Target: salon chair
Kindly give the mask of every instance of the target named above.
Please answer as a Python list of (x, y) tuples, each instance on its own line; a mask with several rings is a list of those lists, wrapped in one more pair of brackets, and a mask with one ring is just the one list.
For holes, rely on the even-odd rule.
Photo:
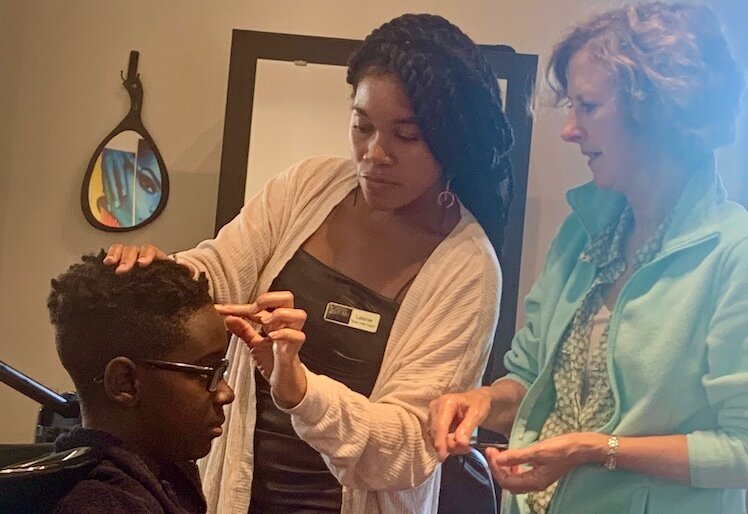
[(34, 444), (0, 444), (0, 513), (5, 514), (33, 514), (49, 512), (61, 497), (99, 461), (88, 448), (79, 448), (54, 454), (53, 442), (58, 435), (80, 423), (80, 410), (77, 395), (70, 393), (58, 394), (0, 360), (0, 381), (41, 404)]
[(0, 511), (4, 514), (44, 514), (52, 511), (59, 500), (79, 481), (85, 477), (100, 460), (89, 447), (82, 447), (60, 452), (51, 453), (22, 462), (8, 465), (0, 468)]
[(439, 497), (438, 514), (497, 514), (496, 489), (486, 460), (482, 453), (475, 448), (468, 454), (450, 456), (442, 465), (440, 492)]
[[(40, 383), (4, 362), (0, 361), (0, 381), (27, 397), (41, 404), (34, 443), (52, 443), (62, 433), (80, 423), (80, 407), (77, 395), (73, 393), (66, 393), (58, 394)], [(4, 457), (0, 455), (0, 463)], [(7, 452), (13, 449), (8, 447)], [(19, 451), (25, 451), (19, 448)]]

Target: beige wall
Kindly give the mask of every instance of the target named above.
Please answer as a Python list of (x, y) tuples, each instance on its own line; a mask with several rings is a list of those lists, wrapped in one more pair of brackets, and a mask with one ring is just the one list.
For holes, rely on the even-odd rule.
[[(85, 252), (116, 242), (152, 242), (168, 250), (185, 248), (212, 234), (220, 154), (231, 31), (235, 28), (342, 37), (361, 38), (379, 23), (407, 11), (440, 13), (455, 22), (480, 43), (508, 43), (521, 52), (545, 55), (552, 43), (566, 27), (594, 6), (613, 4), (591, 0), (466, 0), (369, 2), (288, 0), (272, 2), (254, 0), (209, 2), (203, 0), (102, 2), (93, 0), (43, 1), (0, 0), (0, 206), (0, 359), (59, 391), (72, 388), (57, 359), (45, 306), (49, 280)], [(84, 170), (92, 151), (128, 110), (128, 100), (119, 80), (119, 69), (126, 69), (130, 49), (140, 50), (140, 66), (145, 92), (143, 120), (161, 150), (171, 177), (171, 196), (162, 217), (141, 230), (121, 235), (99, 232), (87, 224), (79, 209), (79, 192)], [(559, 114), (544, 111), (536, 121), (533, 142), (521, 291), (527, 290), (559, 221), (568, 212), (561, 191), (588, 178), (586, 167), (575, 148), (558, 143)], [(0, 442), (31, 442), (38, 405), (0, 384)], [(746, 0), (723, 0), (717, 4), (744, 4)]]

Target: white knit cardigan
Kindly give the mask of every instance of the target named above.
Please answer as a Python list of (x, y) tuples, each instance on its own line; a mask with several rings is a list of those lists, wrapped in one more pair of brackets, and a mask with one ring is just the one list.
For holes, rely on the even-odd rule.
[[(319, 452), (335, 477), (343, 484), (342, 514), (411, 513), (436, 513), (440, 478), (437, 457), (426, 429), (429, 402), (443, 393), (464, 390), (476, 386), (484, 370), (498, 318), (498, 306), (501, 293), (501, 273), (493, 248), (475, 219), (463, 206), (459, 223), (427, 260), (405, 296), (391, 330), (378, 378), (368, 398), (325, 376), (307, 372), (307, 392), (301, 403), (289, 411), (296, 433)], [(270, 181), (214, 239), (203, 242), (178, 256), (207, 274), (217, 303), (246, 303), (265, 291), (295, 252), (357, 184), (355, 166), (348, 158), (314, 157), (298, 163)], [(214, 441), (211, 453), (200, 462), (209, 512), (247, 514), (253, 473), (253, 441), (256, 413), (253, 362), (245, 345), (233, 337), (227, 354), (231, 362), (229, 382), (236, 392), (236, 401), (226, 408), (225, 434)]]

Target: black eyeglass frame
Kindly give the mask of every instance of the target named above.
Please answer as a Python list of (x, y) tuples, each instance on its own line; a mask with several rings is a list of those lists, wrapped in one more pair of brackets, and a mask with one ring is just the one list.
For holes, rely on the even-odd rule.
[(197, 365), (179, 362), (175, 362), (152, 359), (140, 359), (134, 360), (134, 362), (153, 366), (159, 369), (188, 373), (202, 376), (207, 379), (210, 378), (207, 383), (206, 388), (208, 392), (214, 392), (220, 382), (224, 378), (229, 366), (229, 360), (223, 357), (217, 367)]
[[(224, 379), (229, 367), (229, 360), (226, 358), (222, 358), (218, 366), (204, 366), (186, 363), (159, 360), (155, 359), (132, 359), (134, 363), (150, 365), (158, 369), (187, 373), (201, 376), (206, 379), (206, 390), (209, 392), (215, 392), (220, 381)], [(94, 378), (94, 382), (99, 383), (103, 382), (103, 375)]]

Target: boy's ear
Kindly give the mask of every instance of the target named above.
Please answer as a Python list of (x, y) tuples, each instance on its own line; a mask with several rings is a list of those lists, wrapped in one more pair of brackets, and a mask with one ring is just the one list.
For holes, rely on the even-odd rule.
[(105, 369), (103, 383), (106, 394), (108, 398), (123, 407), (135, 407), (139, 402), (139, 397), (141, 388), (135, 363), (127, 357), (120, 356), (112, 359), (107, 365)]

